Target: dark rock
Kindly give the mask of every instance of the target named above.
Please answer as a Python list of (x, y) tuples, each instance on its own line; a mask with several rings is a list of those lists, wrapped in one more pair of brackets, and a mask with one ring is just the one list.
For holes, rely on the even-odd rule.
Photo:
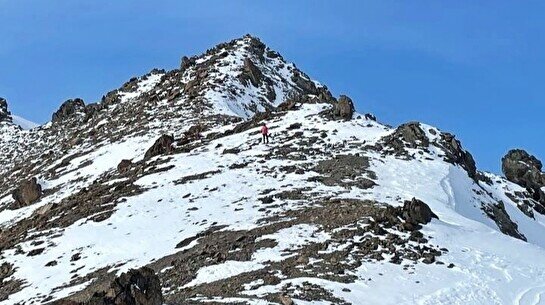
[(402, 210), (402, 215), (404, 219), (408, 222), (418, 224), (426, 224), (430, 222), (432, 218), (439, 218), (431, 210), (427, 204), (415, 198), (409, 201), (405, 201)]
[(195, 64), (195, 59), (194, 57), (188, 58), (187, 56), (183, 56), (181, 60), (180, 69), (180, 70), (182, 73), (184, 72), (190, 67)]
[(22, 182), (19, 187), (12, 192), (12, 196), (15, 202), (11, 207), (16, 209), (27, 206), (37, 201), (41, 197), (42, 193), (42, 189), (41, 185), (37, 181), (36, 177)]
[(291, 79), (301, 90), (302, 93), (304, 94), (319, 95), (320, 93), (319, 89), (317, 88), (315, 83), (308, 76), (302, 72), (298, 70), (294, 70)]
[(474, 160), (471, 154), (467, 151), (463, 149), (461, 143), (455, 137), (455, 136), (449, 133), (441, 133), (439, 144), (433, 143), (441, 148), (442, 148), (446, 155), (445, 157), (446, 161), (462, 166), (468, 173), (471, 178), (476, 179), (477, 175), (476, 165)]
[(72, 255), (70, 260), (71, 262), (78, 261), (80, 258), (81, 260), (81, 254), (79, 253), (75, 253), (77, 254)]
[(345, 120), (350, 120), (352, 117), (355, 110), (354, 105), (352, 101), (348, 96), (342, 95), (341, 95), (338, 100), (334, 107), (333, 112), (334, 117), (339, 118)]
[(93, 295), (89, 301), (82, 303), (86, 305), (163, 305), (163, 298), (160, 280), (153, 270), (144, 266), (143, 268), (135, 270), (134, 269), (124, 273), (113, 281), (107, 291), (98, 292)]
[(244, 61), (244, 72), (243, 77), (247, 78), (251, 81), (252, 85), (256, 87), (260, 86), (263, 80), (263, 75), (261, 71), (259, 69), (249, 58), (245, 58)]
[(144, 158), (146, 160), (159, 155), (171, 153), (173, 150), (172, 144), (174, 143), (174, 137), (169, 135), (162, 135), (162, 136), (158, 138), (155, 142), (146, 152)]
[(391, 134), (383, 138), (383, 141), (386, 146), (393, 149), (396, 155), (407, 155), (407, 150), (404, 148), (427, 148), (430, 143), (429, 139), (424, 131), (418, 122), (409, 122), (401, 125)]
[(32, 250), (27, 253), (27, 256), (35, 256), (40, 254), (44, 252), (45, 248), (37, 248)]
[(298, 129), (301, 128), (302, 124), (300, 123), (294, 123), (287, 127), (288, 130)]
[(12, 122), (12, 119), (11, 114), (8, 110), (8, 105), (6, 99), (0, 97), (0, 122)]
[(127, 172), (133, 164), (131, 160), (126, 159), (122, 159), (124, 160), (121, 160), (117, 167), (118, 172), (122, 173), (122, 174)]
[(5, 262), (0, 265), (0, 282), (1, 284), (2, 280), (10, 276), (14, 273), (13, 265)]
[(374, 114), (366, 113), (364, 116), (366, 120), (368, 120), (377, 121), (377, 120), (376, 116), (372, 115)]
[(508, 152), (507, 155), (502, 158), (502, 170), (506, 178), (510, 181), (526, 188), (533, 198), (543, 204), (545, 204), (545, 193), (542, 189), (545, 185), (545, 175), (542, 171), (542, 162), (532, 155), (523, 150), (517, 149)]
[(221, 153), (224, 154), (236, 154), (240, 153), (241, 150), (238, 148), (229, 148), (231, 149), (226, 149)]
[(73, 115), (80, 112), (83, 113), (85, 110), (85, 104), (83, 100), (79, 98), (75, 98), (77, 99), (70, 99), (64, 102), (60, 107), (52, 116), (52, 122), (56, 123), (61, 121), (72, 116)]
[(505, 209), (504, 205), (500, 202), (499, 204), (495, 205), (490, 205), (483, 207), (484, 212), (496, 223), (501, 232), (507, 235), (526, 241), (526, 237), (518, 231), (518, 225), (512, 221)]

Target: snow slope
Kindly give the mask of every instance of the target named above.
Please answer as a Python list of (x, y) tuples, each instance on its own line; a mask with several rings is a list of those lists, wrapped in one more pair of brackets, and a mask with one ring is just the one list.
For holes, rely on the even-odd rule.
[(31, 129), (39, 126), (39, 124), (37, 124), (21, 117), (14, 115), (12, 115), (13, 121), (13, 123), (19, 126), (24, 129)]
[[(173, 72), (157, 72), (136, 80), (133, 91), (118, 91), (119, 101), (99, 111), (113, 115), (83, 121), (84, 114), (68, 121), (78, 133), (92, 125), (93, 135), (65, 147), (59, 157), (37, 160), (1, 173), (8, 185), (15, 185), (25, 175), (37, 177), (45, 192), (39, 201), (18, 209), (9, 209), (13, 201), (7, 186), (0, 199), (1, 261), (14, 271), (3, 279), (4, 304), (36, 304), (78, 295), (79, 290), (91, 289), (109, 275), (144, 266), (152, 266), (161, 278), (166, 302), (279, 304), (278, 295), (289, 295), (296, 304), (540, 304), (545, 290), (545, 218), (536, 211), (530, 218), (508, 194), (525, 192), (522, 188), (490, 173), (481, 173), (488, 180), (473, 179), (460, 164), (445, 161), (445, 151), (438, 146), (441, 130), (421, 123), (430, 145), (403, 148), (407, 155), (392, 154), (383, 141), (397, 130), (356, 112), (350, 121), (332, 119), (326, 114), (335, 105), (329, 102), (298, 103), (293, 110), (274, 112), (259, 120), (254, 115), (284, 102), (289, 92), (300, 88), (290, 75), (295, 67), (277, 56), (263, 62), (245, 51), (252, 40), (244, 38), (202, 56), (181, 75), (181, 83), (175, 83)], [(413, 197), (424, 201), (438, 217), (421, 229), (425, 242), (408, 239), (409, 233), (379, 224), (386, 232), (367, 231), (378, 214), (363, 214), (353, 221), (338, 223), (327, 220), (351, 218), (357, 212), (342, 212), (348, 201), (355, 210), (366, 209), (381, 211), (388, 207), (400, 207)], [(183, 140), (198, 122), (207, 128), (186, 143), (176, 142), (174, 152), (144, 160), (145, 151), (164, 132)], [(244, 58), (252, 57), (261, 71), (272, 80), (275, 99), (266, 100), (267, 82), (258, 86), (238, 81)], [(505, 235), (485, 210), (503, 203), (507, 215), (527, 241)], [(1, 139), (4, 146), (29, 139), (53, 137), (54, 123), (29, 131), (14, 131), (15, 136)], [(421, 257), (392, 262), (397, 253), (408, 248), (441, 252), (431, 264)], [(397, 237), (404, 240), (390, 249), (373, 249), (380, 258), (362, 255), (366, 242), (374, 238), (382, 241)], [(200, 81), (199, 95), (191, 98), (185, 89), (181, 95), (172, 92), (195, 79), (195, 74), (205, 74), (199, 64), (206, 66), (207, 76)], [(335, 165), (331, 173), (344, 166), (341, 156), (349, 156), (348, 173), (337, 180), (319, 169), (332, 160)], [(272, 133), (271, 145), (259, 144), (259, 125), (265, 121)], [(128, 174), (117, 171), (117, 164), (124, 158), (134, 162)], [(323, 220), (318, 212), (331, 207), (332, 213)], [(363, 186), (363, 180), (373, 180), (374, 186)], [(213, 60), (212, 68), (204, 63)]]

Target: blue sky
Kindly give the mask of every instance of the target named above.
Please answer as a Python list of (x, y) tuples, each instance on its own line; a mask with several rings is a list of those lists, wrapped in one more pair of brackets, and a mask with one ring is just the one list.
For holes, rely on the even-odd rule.
[(327, 85), (335, 95), (347, 94), (355, 101), (360, 112), (372, 112), (383, 122), (394, 125), (413, 120), (421, 121), (454, 133), (473, 154), (480, 169), (500, 172), (500, 158), (509, 148), (522, 147), (545, 160), (545, 84), (545, 17), (545, 2), (541, 1), (281, 1), (196, 1), (82, 0), (16, 1), (0, 0), (0, 96), (7, 97), (12, 112), (37, 122), (44, 123), (66, 98), (81, 97), (88, 102), (96, 101), (106, 92), (119, 86), (131, 77), (142, 75), (155, 67), (169, 69), (177, 67), (181, 56), (198, 54), (218, 43), (250, 33), (257, 36), (314, 78)]

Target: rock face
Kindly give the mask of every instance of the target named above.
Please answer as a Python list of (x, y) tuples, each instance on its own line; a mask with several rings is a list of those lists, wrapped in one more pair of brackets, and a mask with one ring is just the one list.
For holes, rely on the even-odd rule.
[(449, 133), (441, 133), (441, 139), (439, 143), (442, 147), (446, 154), (446, 161), (451, 163), (458, 164), (464, 168), (468, 173), (471, 178), (475, 179), (477, 174), (477, 170), (475, 162), (471, 154), (467, 151), (462, 148), (460, 141), (455, 138), (455, 136)]
[(85, 305), (163, 305), (163, 298), (161, 288), (161, 284), (159, 279), (152, 269), (144, 267), (140, 269), (132, 270), (123, 274), (112, 282), (108, 291), (95, 293), (88, 302), (84, 302)]
[(7, 122), (11, 122), (12, 121), (11, 114), (8, 110), (8, 105), (6, 99), (0, 97), (0, 122), (7, 121)]
[(71, 116), (76, 113), (85, 111), (85, 104), (83, 100), (79, 98), (75, 98), (77, 99), (70, 99), (64, 102), (60, 107), (52, 116), (52, 122), (59, 122)]
[(339, 118), (345, 120), (350, 120), (352, 117), (355, 110), (354, 105), (352, 101), (348, 96), (342, 95), (341, 95), (338, 100), (334, 107), (333, 113), (336, 118)]
[(170, 153), (174, 150), (173, 149), (172, 145), (174, 142), (174, 137), (169, 135), (162, 135), (161, 137), (157, 139), (153, 145), (146, 151), (144, 159), (149, 159), (155, 156)]
[(251, 82), (253, 86), (257, 87), (262, 83), (263, 75), (259, 69), (249, 58), (245, 58), (244, 61), (244, 74)]
[(41, 197), (42, 193), (42, 189), (41, 185), (37, 183), (37, 178), (32, 178), (31, 180), (23, 181), (19, 187), (12, 192), (12, 196), (15, 201), (13, 208), (18, 208), (22, 207), (27, 206), (35, 202)]
[(508, 152), (507, 155), (502, 158), (502, 170), (505, 176), (508, 180), (525, 188), (529, 191), (533, 198), (543, 204), (545, 204), (545, 193), (542, 189), (545, 185), (545, 175), (542, 171), (542, 163), (534, 156), (523, 150), (516, 149)]
[(409, 222), (416, 224), (426, 224), (430, 222), (434, 218), (438, 219), (438, 216), (433, 213), (427, 204), (415, 198), (409, 201), (405, 201), (402, 210), (402, 214), (404, 219)]

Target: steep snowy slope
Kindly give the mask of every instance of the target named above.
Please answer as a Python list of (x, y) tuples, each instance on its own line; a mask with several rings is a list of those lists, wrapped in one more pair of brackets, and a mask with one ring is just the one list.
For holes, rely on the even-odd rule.
[(13, 121), (14, 124), (20, 126), (21, 128), (26, 130), (38, 127), (40, 125), (21, 117), (16, 115), (12, 115)]
[[(223, 303), (236, 304), (527, 304), (540, 304), (545, 276), (545, 220), (541, 203), (524, 188), (494, 174), (478, 172), (470, 155), (453, 136), (428, 125), (412, 122), (393, 128), (376, 121), (372, 115), (355, 113), (348, 97), (334, 99), (328, 91), (253, 37), (248, 36), (217, 46), (201, 56), (183, 59), (181, 68), (170, 72), (155, 70), (106, 95), (99, 104), (86, 105), (79, 99), (67, 101), (45, 126), (25, 131), (6, 121), (2, 126), (2, 184), (0, 188), (0, 299), (3, 304), (36, 304), (63, 299), (87, 304), (94, 292), (105, 291), (113, 278), (130, 269), (146, 266), (157, 272), (165, 304)], [(259, 127), (266, 122), (271, 132), (271, 145), (260, 144)]]

